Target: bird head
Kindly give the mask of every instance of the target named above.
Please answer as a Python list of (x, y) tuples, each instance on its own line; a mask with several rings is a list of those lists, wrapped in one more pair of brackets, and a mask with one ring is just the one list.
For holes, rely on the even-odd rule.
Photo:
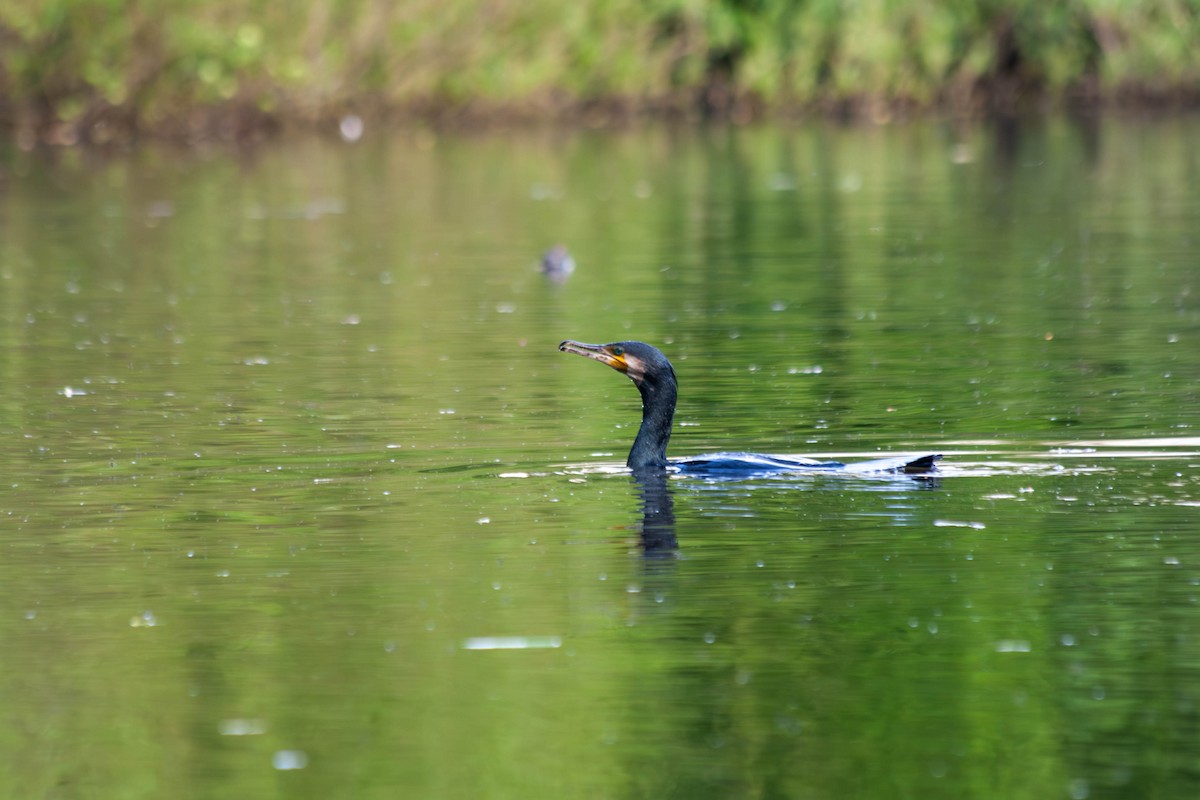
[(560, 351), (583, 356), (601, 362), (626, 375), (640, 388), (652, 388), (669, 379), (670, 383), (675, 383), (675, 375), (671, 363), (661, 351), (646, 343), (635, 341), (628, 341), (603, 344), (589, 344), (568, 340), (562, 342), (559, 346)]

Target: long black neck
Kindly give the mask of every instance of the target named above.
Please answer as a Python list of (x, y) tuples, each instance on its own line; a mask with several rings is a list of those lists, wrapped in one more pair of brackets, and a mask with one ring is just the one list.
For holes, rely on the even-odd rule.
[(677, 387), (673, 375), (652, 383), (647, 381), (637, 384), (642, 397), (643, 413), (641, 425), (627, 460), (627, 466), (634, 471), (667, 466), (666, 451), (670, 436), (677, 397)]

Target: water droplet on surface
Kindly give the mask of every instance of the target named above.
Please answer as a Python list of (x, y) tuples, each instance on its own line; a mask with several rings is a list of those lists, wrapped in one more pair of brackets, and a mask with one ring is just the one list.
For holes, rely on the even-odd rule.
[(349, 114), (342, 117), (339, 121), (339, 134), (344, 141), (349, 143), (356, 142), (361, 139), (365, 129), (364, 121), (357, 115)]
[(789, 191), (794, 191), (797, 187), (796, 182), (792, 176), (783, 172), (775, 172), (768, 178), (768, 188), (772, 191), (780, 192)]
[(969, 144), (959, 142), (953, 145), (950, 149), (950, 160), (952, 164), (958, 165), (962, 165), (970, 163), (974, 160), (974, 154)]
[(298, 750), (281, 750), (274, 753), (272, 757), (272, 766), (278, 770), (294, 770), (303, 769), (307, 766), (308, 760), (308, 756), (304, 751)]

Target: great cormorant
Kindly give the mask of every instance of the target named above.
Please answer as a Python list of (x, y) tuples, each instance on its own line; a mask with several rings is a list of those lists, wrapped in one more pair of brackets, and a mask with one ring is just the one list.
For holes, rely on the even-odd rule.
[(895, 457), (845, 464), (838, 462), (745, 453), (721, 453), (671, 461), (665, 457), (678, 395), (676, 374), (668, 358), (655, 347), (637, 340), (603, 344), (588, 344), (567, 340), (558, 345), (561, 351), (583, 356), (605, 364), (630, 377), (642, 396), (642, 421), (627, 460), (627, 466), (635, 472), (673, 467), (685, 472), (710, 474), (757, 473), (799, 470), (822, 470), (861, 473), (895, 472), (900, 473), (924, 473), (933, 470), (939, 454), (927, 454), (916, 457)]

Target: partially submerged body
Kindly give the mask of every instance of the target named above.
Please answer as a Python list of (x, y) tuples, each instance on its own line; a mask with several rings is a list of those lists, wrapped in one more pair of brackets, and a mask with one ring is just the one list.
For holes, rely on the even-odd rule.
[(724, 476), (765, 474), (798, 471), (818, 471), (869, 474), (891, 473), (918, 474), (933, 471), (940, 454), (925, 454), (874, 459), (849, 464), (795, 457), (736, 452), (727, 452), (682, 459), (668, 460), (666, 455), (678, 393), (677, 381), (672, 364), (661, 351), (648, 344), (632, 341), (603, 344), (588, 344), (567, 340), (559, 345), (561, 351), (583, 356), (603, 363), (626, 375), (632, 380), (642, 396), (643, 414), (642, 421), (627, 461), (627, 466), (636, 472), (647, 470), (671, 470), (688, 474)]
[(748, 474), (765, 474), (795, 472), (833, 472), (868, 475), (873, 474), (923, 474), (935, 470), (940, 454), (926, 454), (915, 456), (897, 456), (871, 459), (847, 463), (836, 461), (823, 461), (809, 458), (734, 452), (723, 452), (687, 458), (669, 460), (666, 468), (686, 474), (703, 475)]

